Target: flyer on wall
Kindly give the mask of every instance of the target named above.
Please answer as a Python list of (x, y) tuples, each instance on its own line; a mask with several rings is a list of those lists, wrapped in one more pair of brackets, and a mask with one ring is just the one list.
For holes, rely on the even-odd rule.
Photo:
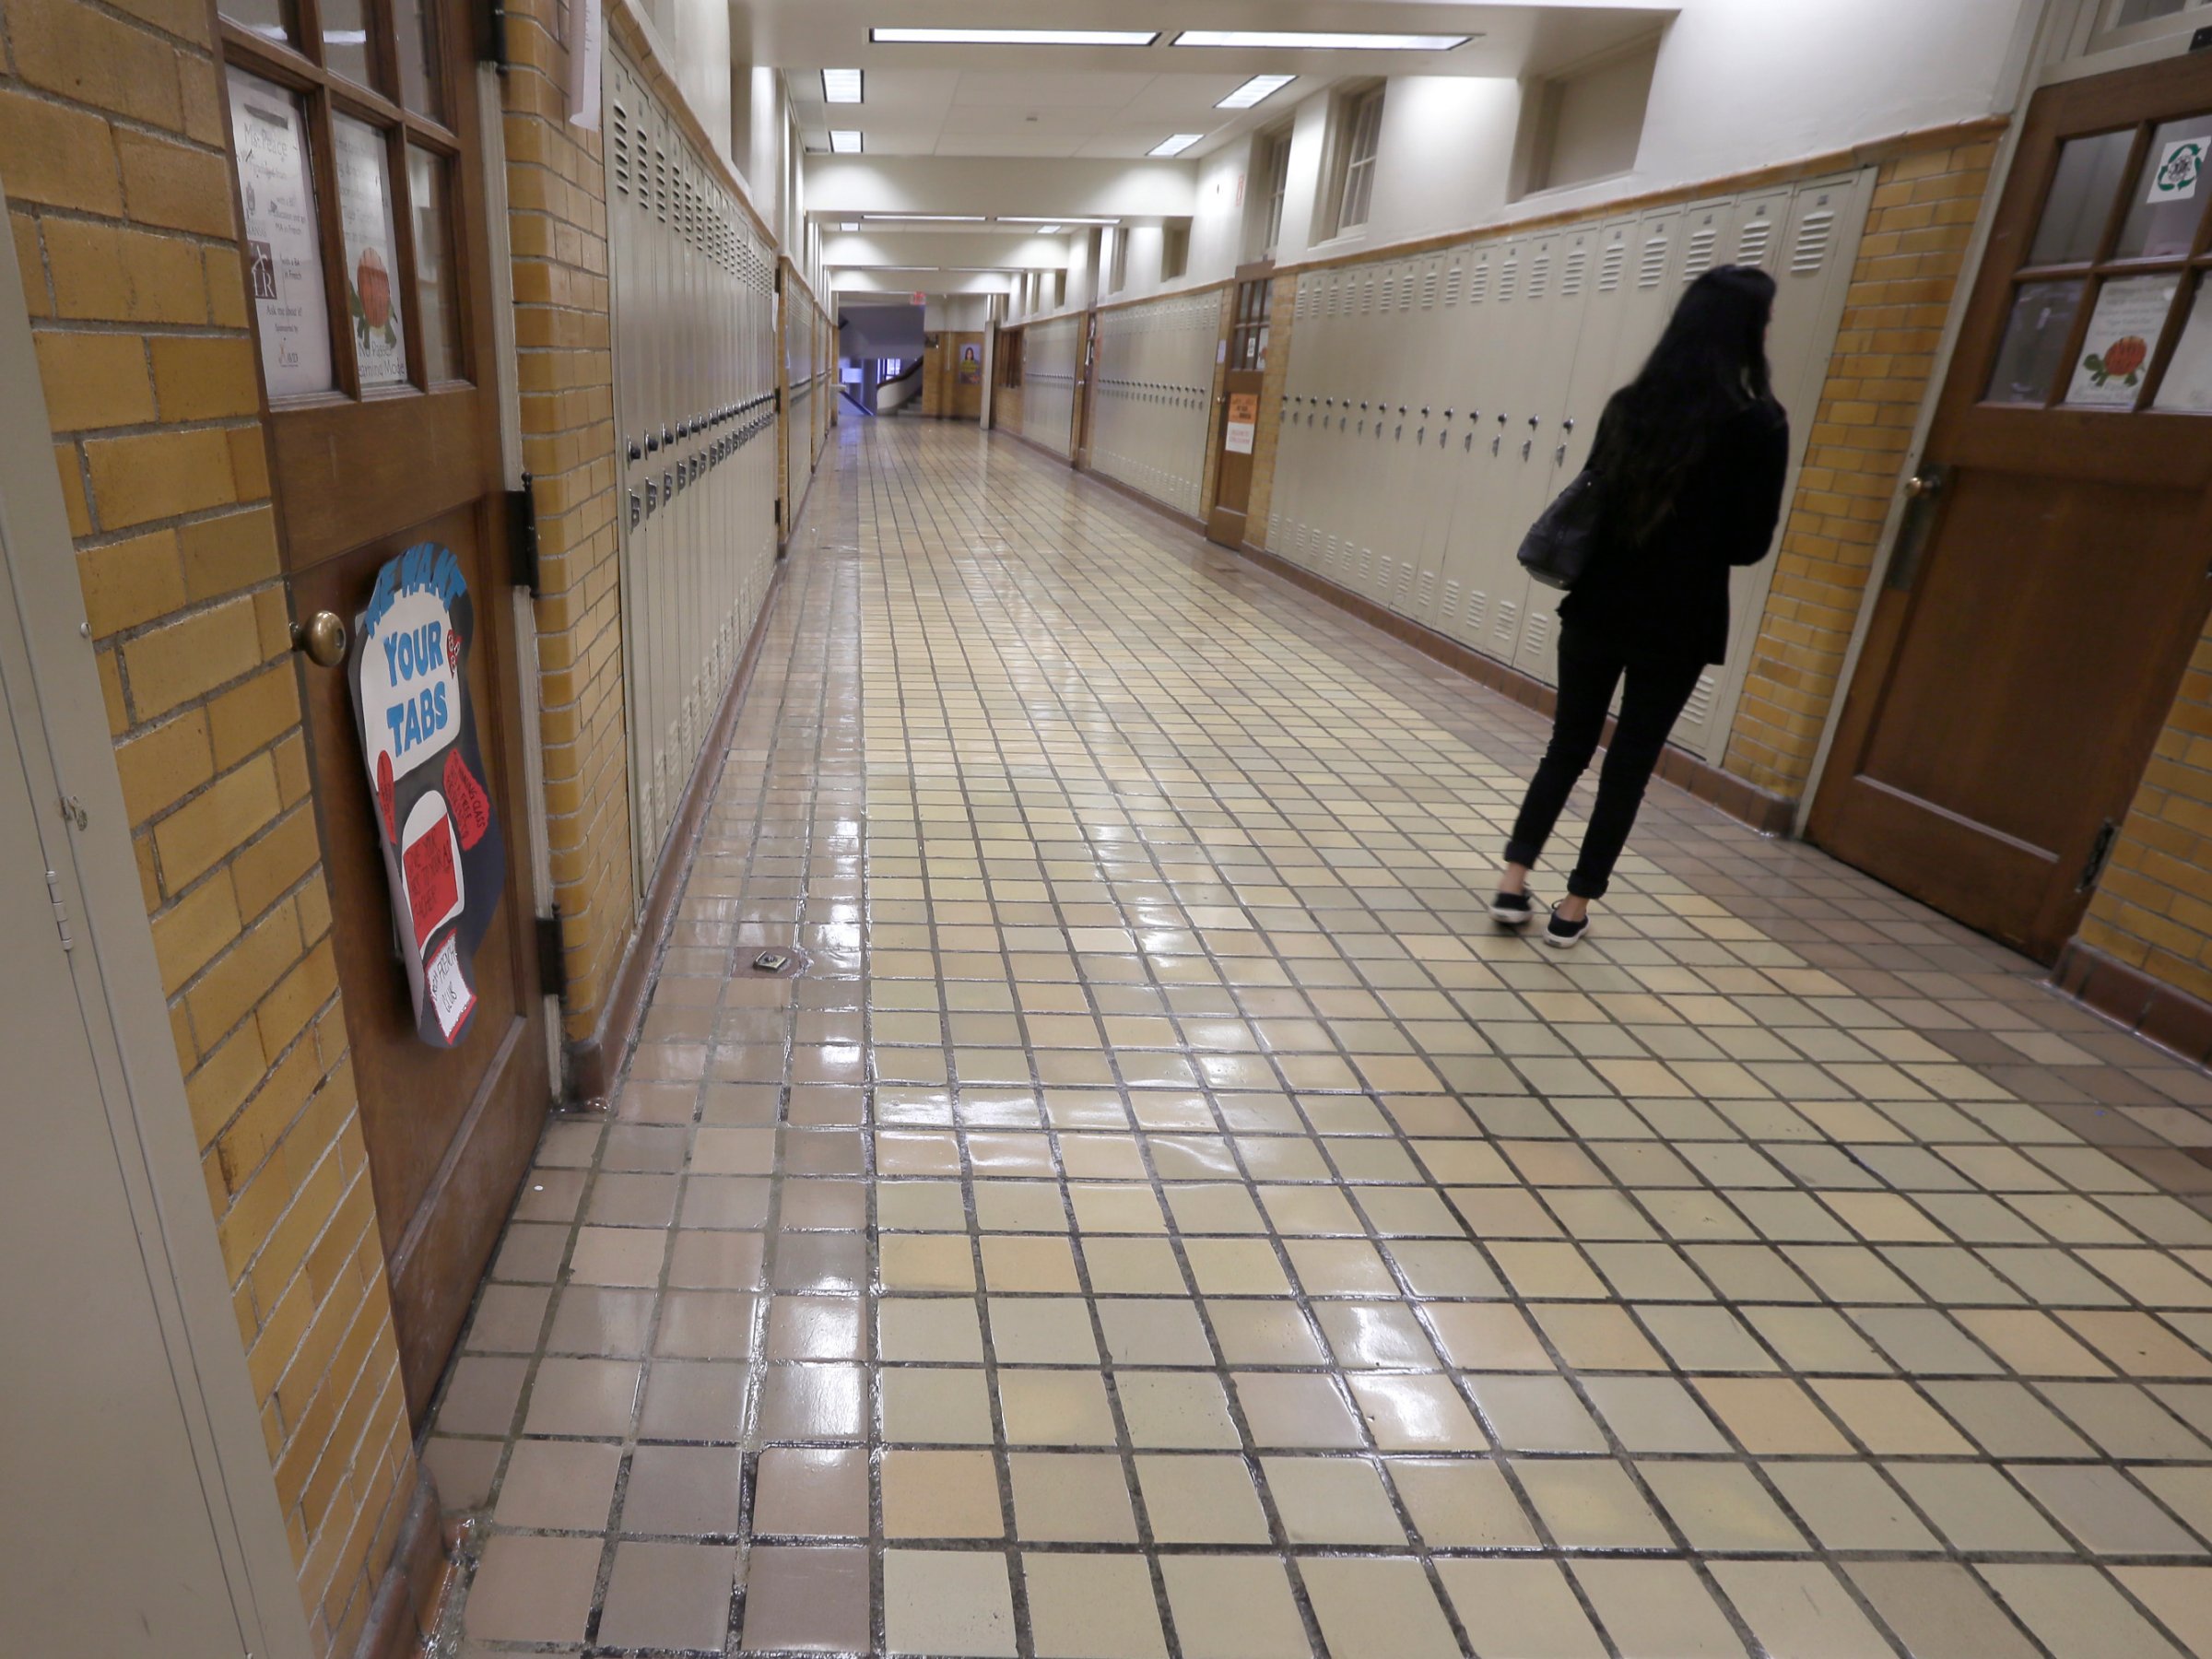
[(502, 840), (485, 782), (487, 776), (467, 689), (466, 665), (475, 641), (473, 602), (455, 555), (441, 545), (421, 542), (387, 562), (378, 572), (367, 607), (355, 618), (348, 678), (395, 918), (394, 930), (413, 1000), (418, 1037), (434, 1047), (452, 1048), (464, 1038), (477, 1004), (475, 958), (500, 899), (505, 875)]
[(403, 322), (395, 298), (397, 270), (386, 139), (378, 130), (345, 115), (335, 116), (336, 173), (350, 319), (361, 383), (365, 387), (402, 383), (408, 378)]
[(274, 398), (328, 391), (334, 384), (323, 266), (302, 111), (295, 94), (232, 67), (229, 74), (239, 190), (244, 215), (246, 252), (268, 394)]

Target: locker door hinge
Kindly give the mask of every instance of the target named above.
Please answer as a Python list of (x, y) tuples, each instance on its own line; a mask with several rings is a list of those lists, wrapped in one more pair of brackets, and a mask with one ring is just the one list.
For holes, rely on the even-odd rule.
[(536, 945), (541, 994), (554, 996), (565, 1001), (568, 990), (565, 950), (559, 911), (557, 905), (550, 914), (535, 918)]
[(52, 907), (62, 947), (66, 952), (73, 949), (74, 942), (69, 931), (67, 910), (57, 872), (50, 868), (44, 871)]
[(527, 589), (533, 597), (540, 596), (540, 553), (531, 476), (524, 472), (521, 488), (506, 491), (506, 496), (512, 584)]
[(508, 13), (502, 0), (488, 0), (488, 4), (475, 9), (477, 19), (476, 54), (477, 61), (491, 63), (503, 74), (512, 65), (509, 47)]
[(2116, 820), (2105, 819), (2097, 833), (2076, 888), (2076, 892), (2087, 892), (2096, 886), (2105, 870), (2117, 840), (2120, 827)]

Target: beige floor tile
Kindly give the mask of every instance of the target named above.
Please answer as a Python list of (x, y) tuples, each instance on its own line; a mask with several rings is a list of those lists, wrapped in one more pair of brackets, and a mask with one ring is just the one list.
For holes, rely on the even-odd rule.
[(737, 1571), (737, 1550), (730, 1546), (625, 1540), (617, 1546), (598, 1628), (599, 1641), (621, 1647), (710, 1650), (723, 1646), (730, 1622), (733, 1590)]
[(1849, 1591), (1828, 1566), (1818, 1563), (1726, 1560), (1712, 1563), (1712, 1575), (1769, 1653), (1803, 1655), (1803, 1659), (1887, 1659), (1894, 1651), (1856, 1606)]
[(494, 1519), (502, 1526), (540, 1530), (600, 1531), (606, 1527), (622, 1448), (611, 1442), (524, 1440), (516, 1444), (500, 1482)]
[(1610, 1460), (1520, 1460), (1514, 1462), (1512, 1470), (1557, 1545), (1568, 1549), (1655, 1549), (1670, 1547), (1672, 1539), (1623, 1467)]
[(1688, 1564), (1677, 1561), (1583, 1559), (1571, 1562), (1569, 1568), (1615, 1642), (1621, 1659), (1741, 1659), (1747, 1650), (1708, 1589)]
[(1460, 1649), (1433, 1591), (1418, 1563), (1407, 1559), (1301, 1558), (1296, 1562), (1333, 1659), (1451, 1659)]
[(1283, 1562), (1271, 1557), (1180, 1554), (1161, 1558), (1160, 1564), (1178, 1641), (1186, 1659), (1284, 1659), (1311, 1650)]
[(1094, 1372), (1005, 1371), (998, 1373), (998, 1389), (1007, 1440), (1016, 1445), (1110, 1445), (1115, 1442), (1116, 1430), (1101, 1377)]
[(1124, 1371), (1116, 1373), (1115, 1382), (1132, 1445), (1139, 1449), (1236, 1450), (1242, 1444), (1222, 1382), (1214, 1376), (1196, 1373)]
[(1844, 1569), (1883, 1621), (1901, 1638), (1913, 1659), (2031, 1659), (2034, 1650), (1966, 1568), (1952, 1562), (1856, 1562)]
[(603, 1546), (600, 1539), (508, 1535), (491, 1536), (470, 1585), (464, 1616), (464, 1629), (471, 1638), (491, 1641), (582, 1643), (593, 1604)]
[(891, 1548), (883, 1557), (884, 1620), (888, 1651), (895, 1654), (962, 1654), (982, 1659), (1012, 1659), (1018, 1653), (1007, 1558), (998, 1551), (953, 1551)]
[(1488, 1449), (1488, 1438), (1448, 1379), (1441, 1376), (1355, 1374), (1347, 1380), (1357, 1406), (1377, 1446), (1384, 1451), (1483, 1451)]
[(749, 1553), (745, 1588), (743, 1652), (859, 1652), (872, 1645), (867, 1550), (858, 1547), (759, 1546)]
[(884, 1453), (880, 1465), (883, 1525), (886, 1536), (906, 1538), (991, 1538), (1004, 1535), (1005, 1528), (995, 1463), (989, 1452), (892, 1450)]
[(1109, 1453), (1014, 1453), (1008, 1459), (1014, 1496), (1016, 1534), (1024, 1542), (1088, 1543), (1136, 1543), (1138, 1536), (1124, 1465), (1119, 1457)]
[(1037, 1659), (1164, 1659), (1166, 1648), (1151, 1578), (1144, 1557), (1135, 1555), (1028, 1553), (1020, 1559)]
[(1477, 1659), (1604, 1659), (1604, 1644), (1585, 1616), (1559, 1564), (1549, 1560), (1470, 1559), (1440, 1559), (1436, 1570)]
[(734, 1537), (740, 1530), (740, 1500), (743, 1490), (743, 1454), (737, 1447), (647, 1445), (639, 1445), (631, 1454), (621, 1514), (621, 1529), (628, 1534), (717, 1535)]
[(869, 1472), (866, 1455), (856, 1448), (768, 1448), (759, 1454), (753, 1500), (753, 1531), (759, 1535), (828, 1538), (865, 1536), (869, 1530)]
[(890, 1442), (988, 1444), (994, 1439), (986, 1374), (980, 1368), (886, 1367), (878, 1374), (882, 1438)]
[(2075, 1564), (1985, 1565), (1976, 1569), (2001, 1600), (2055, 1659), (2179, 1659), (2179, 1651), (2126, 1602), (2110, 1580), (2095, 1568)]
[(1135, 1463), (1153, 1538), (1163, 1544), (1264, 1544), (1269, 1542), (1269, 1532), (1250, 1470), (1241, 1457), (1213, 1454), (1176, 1455), (1137, 1455)]
[(1939, 1551), (1941, 1544), (1913, 1514), (1906, 1500), (1865, 1464), (1833, 1462), (1777, 1462), (1765, 1465), (1764, 1474), (1820, 1546), (1831, 1551)]
[(1405, 1546), (1407, 1534), (1373, 1465), (1363, 1459), (1278, 1456), (1262, 1458), (1262, 1468), (1287, 1535), (1292, 1546)]

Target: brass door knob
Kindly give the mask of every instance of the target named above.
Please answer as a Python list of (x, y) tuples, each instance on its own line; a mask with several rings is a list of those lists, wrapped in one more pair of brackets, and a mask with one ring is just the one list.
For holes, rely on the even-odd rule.
[(1916, 474), (1908, 479), (1904, 487), (1904, 493), (1910, 500), (1934, 496), (1940, 491), (1941, 484), (1940, 478), (1924, 475)]
[(327, 668), (335, 667), (345, 660), (347, 644), (347, 629), (342, 619), (330, 610), (320, 610), (304, 624), (294, 622), (290, 631), (293, 649), (302, 653), (315, 665)]

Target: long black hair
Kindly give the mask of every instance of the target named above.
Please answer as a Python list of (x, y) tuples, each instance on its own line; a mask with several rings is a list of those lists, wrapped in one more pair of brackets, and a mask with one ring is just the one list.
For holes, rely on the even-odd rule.
[(1718, 428), (1750, 406), (1773, 403), (1764, 341), (1777, 289), (1773, 277), (1755, 267), (1730, 265), (1714, 268), (1699, 276), (1685, 293), (1654, 349), (1635, 379), (1614, 394), (1607, 406), (1593, 464), (1603, 477), (1611, 520), (1630, 545), (1641, 543), (1664, 522)]

